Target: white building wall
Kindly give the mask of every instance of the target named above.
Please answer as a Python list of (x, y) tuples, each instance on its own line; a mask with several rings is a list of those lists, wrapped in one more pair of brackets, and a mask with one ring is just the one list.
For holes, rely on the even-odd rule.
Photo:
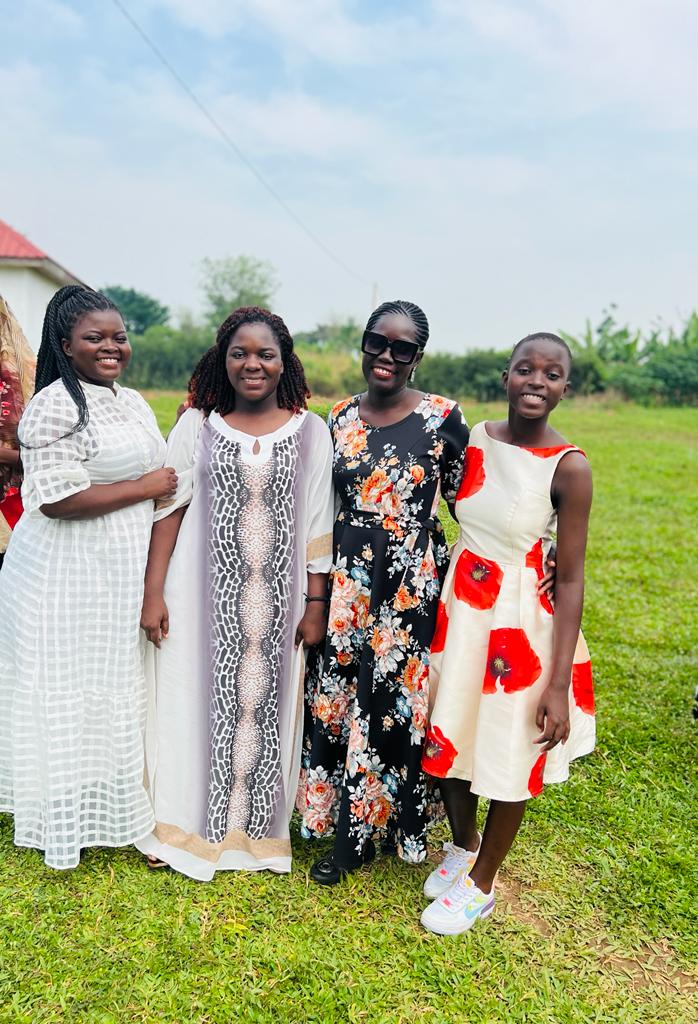
[(0, 293), (7, 301), (34, 351), (38, 351), (40, 343), (44, 316), (47, 304), (58, 289), (58, 285), (36, 269), (31, 267), (14, 267), (5, 265), (0, 267)]

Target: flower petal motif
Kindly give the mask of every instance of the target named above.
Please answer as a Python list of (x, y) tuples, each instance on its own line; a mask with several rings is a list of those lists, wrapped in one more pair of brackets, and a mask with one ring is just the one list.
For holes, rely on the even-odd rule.
[(531, 646), (524, 630), (520, 628), (498, 628), (490, 632), (486, 671), (483, 682), (483, 693), (495, 693), (499, 682), (504, 692), (509, 693), (525, 689), (532, 685), (541, 675), (541, 664), (537, 655)]
[(453, 743), (442, 733), (438, 726), (430, 726), (427, 731), (422, 758), (422, 768), (427, 774), (441, 778), (446, 777), (457, 755), (457, 750)]
[(519, 446), (524, 450), (537, 457), (542, 458), (547, 458), (552, 457), (564, 451), (570, 450), (575, 448), (575, 446), (570, 444), (564, 444), (559, 446), (534, 448), (525, 446)]
[(547, 751), (539, 756), (534, 764), (529, 777), (528, 784), (528, 789), (531, 797), (536, 797), (543, 791), (543, 780), (544, 772), (547, 756)]
[(503, 577), (503, 571), (497, 563), (465, 549), (457, 560), (454, 577), (454, 591), (456, 598), (468, 604), (472, 607), (482, 610), (492, 608), (496, 601), (500, 591)]
[(470, 497), (481, 489), (485, 481), (484, 456), (484, 450), (476, 446), (469, 445), (466, 450), (464, 458), (464, 472), (456, 498), (457, 501)]
[(448, 616), (445, 605), (440, 599), (438, 603), (435, 629), (430, 649), (432, 654), (442, 652), (444, 648), (448, 625)]
[(595, 703), (593, 686), (591, 660), (580, 663), (573, 664), (572, 671), (572, 691), (575, 702), (580, 709), (586, 714), (593, 715), (595, 710)]
[[(543, 556), (542, 539), (538, 539), (532, 547), (525, 557), (525, 565), (529, 568), (534, 568), (539, 582), (545, 574), (543, 564)], [(554, 609), (548, 594), (538, 592), (538, 598), (543, 608), (550, 614), (554, 614)]]

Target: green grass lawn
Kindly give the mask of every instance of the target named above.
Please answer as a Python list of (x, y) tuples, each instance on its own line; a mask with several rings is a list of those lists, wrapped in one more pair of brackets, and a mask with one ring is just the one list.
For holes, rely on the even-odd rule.
[[(695, 549), (698, 518), (697, 411), (565, 403), (555, 425), (587, 451), (593, 465), (596, 491), (590, 541), (585, 629), (595, 665), (599, 738), (596, 754), (574, 765), (570, 782), (533, 801), (520, 836), (500, 876), (496, 914), (465, 937), (440, 938), (420, 930), (421, 886), (431, 866), (409, 867), (383, 857), (336, 889), (319, 889), (307, 877), (317, 850), (294, 835), (294, 869), (291, 876), (224, 874), (204, 885), (169, 872), (149, 873), (135, 850), (87, 851), (78, 870), (64, 874), (48, 872), (37, 852), (14, 849), (10, 817), (0, 815), (0, 1020), (20, 1024), (67, 1021), (107, 1024), (178, 1022), (370, 1022), (528, 1022), (532, 1024), (692, 1022), (696, 1019), (696, 747), (689, 702), (696, 677), (695, 632), (698, 615)], [(176, 396), (150, 396), (164, 430), (172, 423)], [(504, 407), (466, 407), (469, 421), (502, 416)], [(433, 833), (434, 851), (447, 834), (441, 825)]]

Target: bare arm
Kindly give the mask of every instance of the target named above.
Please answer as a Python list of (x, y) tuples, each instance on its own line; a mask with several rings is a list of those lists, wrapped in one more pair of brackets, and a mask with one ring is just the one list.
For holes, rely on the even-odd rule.
[(538, 709), (536, 723), (543, 733), (536, 742), (543, 743), (542, 750), (547, 751), (569, 736), (569, 691), (573, 659), (581, 622), (584, 591), (584, 564), (592, 490), (591, 470), (586, 459), (580, 453), (570, 453), (558, 464), (553, 483), (553, 497), (558, 511), (556, 599), (555, 604), (552, 669), (549, 683), (541, 698)]
[(9, 465), (14, 467), (18, 467), (20, 463), (20, 452), (11, 448), (0, 447), (0, 464)]
[(149, 641), (159, 648), (162, 640), (167, 637), (169, 630), (169, 615), (164, 599), (164, 585), (170, 560), (175, 547), (180, 528), (187, 506), (175, 511), (165, 518), (155, 523), (152, 532), (145, 578), (144, 598), (140, 624), (144, 630)]
[(177, 477), (174, 469), (168, 467), (147, 473), (138, 479), (109, 484), (94, 484), (82, 491), (55, 502), (41, 505), (40, 510), (47, 518), (58, 519), (81, 519), (94, 518), (148, 500), (173, 497), (177, 487)]
[(306, 604), (306, 610), (297, 627), (295, 641), (296, 646), (303, 642), (306, 647), (314, 646), (320, 643), (325, 637), (327, 630), (327, 617), (328, 613), (327, 594), (328, 573), (307, 573), (307, 598), (322, 598), (322, 600), (309, 600)]

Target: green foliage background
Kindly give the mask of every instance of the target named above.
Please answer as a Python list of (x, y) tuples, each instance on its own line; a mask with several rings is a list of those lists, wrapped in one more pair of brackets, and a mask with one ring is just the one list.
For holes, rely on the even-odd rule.
[[(497, 910), (489, 920), (465, 936), (442, 939), (420, 930), (421, 886), (432, 865), (409, 867), (383, 857), (336, 890), (317, 887), (308, 878), (309, 865), (325, 844), (306, 845), (293, 827), (294, 867), (292, 875), (225, 874), (206, 885), (167, 872), (149, 873), (135, 850), (87, 850), (77, 871), (48, 872), (38, 853), (13, 847), (11, 818), (0, 815), (0, 1021), (10, 1024), (227, 1024), (233, 1020), (266, 1024), (494, 1024), (694, 1024), (697, 939), (695, 897), (698, 874), (696, 839), (696, 732), (689, 713), (695, 674), (695, 626), (698, 610), (695, 564), (695, 526), (698, 512), (695, 413), (692, 409), (643, 409), (631, 404), (568, 403), (554, 414), (556, 425), (589, 453), (595, 478), (584, 627), (594, 660), (599, 734), (596, 753), (573, 766), (570, 780), (532, 802), (520, 836), (499, 877)], [(164, 431), (171, 426), (180, 394), (157, 395), (152, 400)], [(468, 404), (464, 407), (469, 422), (503, 416), (504, 406)], [(433, 831), (434, 851), (447, 834), (442, 825)]]

